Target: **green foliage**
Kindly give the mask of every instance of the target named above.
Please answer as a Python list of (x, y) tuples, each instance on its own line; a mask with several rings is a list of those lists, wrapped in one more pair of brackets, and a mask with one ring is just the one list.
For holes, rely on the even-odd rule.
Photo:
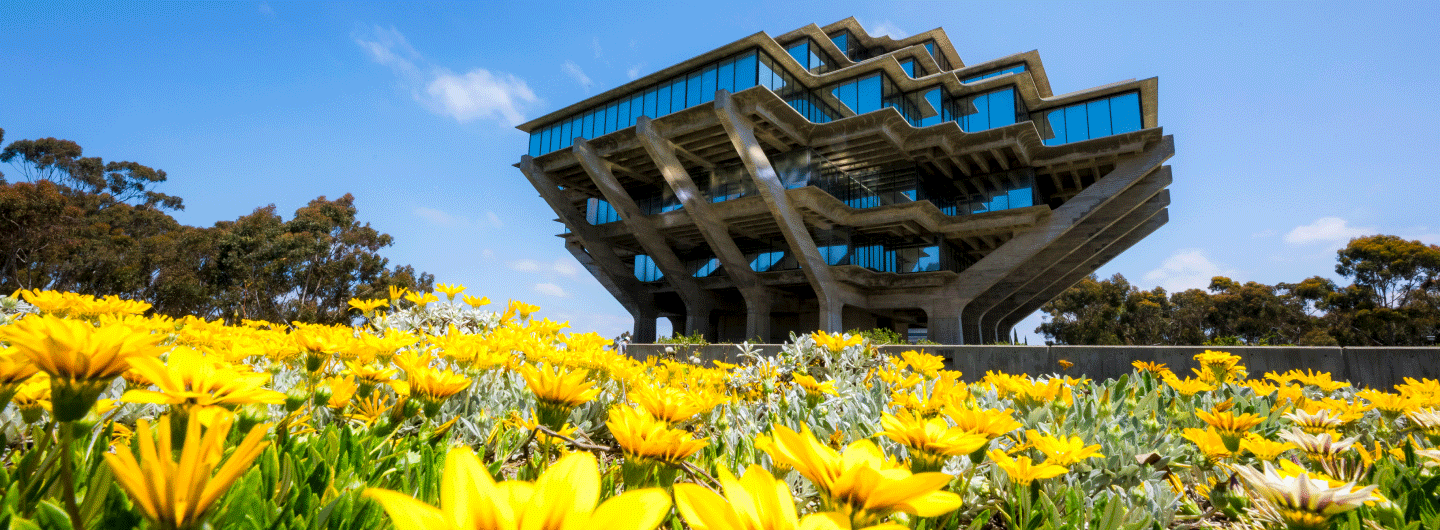
[(862, 330), (856, 329), (846, 332), (852, 335), (859, 335), (870, 341), (871, 344), (876, 345), (907, 344), (908, 342), (900, 333), (892, 329), (886, 328), (875, 328), (868, 330)]
[(0, 153), (0, 160), (19, 169), (26, 182), (7, 183), (0, 178), (0, 217), (7, 220), (6, 230), (0, 230), (0, 292), (10, 293), (20, 289), (62, 290), (97, 295), (112, 295), (149, 302), (157, 313), (173, 316), (195, 315), (207, 318), (344, 323), (349, 323), (348, 299), (382, 297), (389, 286), (430, 289), (434, 276), (416, 272), (411, 266), (392, 266), (378, 251), (393, 244), (393, 238), (360, 221), (351, 194), (331, 201), (321, 196), (295, 212), (290, 220), (281, 219), (273, 205), (256, 209), (252, 214), (206, 228), (182, 225), (162, 209), (183, 209), (182, 200), (152, 190), (167, 179), (166, 172), (131, 162), (111, 162), (82, 157), (80, 146), (68, 140), (46, 139), (14, 141)]
[(663, 337), (657, 338), (656, 343), (661, 344), (697, 346), (705, 346), (710, 344), (705, 338), (701, 332), (696, 331), (689, 335), (683, 335), (677, 332), (669, 337)]

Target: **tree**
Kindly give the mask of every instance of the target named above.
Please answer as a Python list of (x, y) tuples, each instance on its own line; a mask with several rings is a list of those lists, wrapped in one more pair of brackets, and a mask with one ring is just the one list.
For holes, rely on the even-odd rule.
[(1350, 326), (1361, 336), (1376, 344), (1391, 345), (1420, 343), (1422, 336), (1435, 331), (1437, 310), (1433, 292), (1440, 281), (1440, 248), (1390, 235), (1375, 235), (1352, 239), (1347, 246), (1337, 252), (1336, 273), (1354, 279), (1354, 285), (1341, 296), (1333, 296), (1330, 305), (1335, 309), (1349, 311)]
[(126, 161), (106, 163), (99, 157), (82, 157), (82, 148), (73, 141), (50, 138), (43, 138), (38, 140), (17, 140), (0, 151), (0, 162), (14, 164), (29, 181), (48, 180), (76, 192), (107, 195), (115, 202), (137, 201), (144, 206), (175, 210), (183, 210), (183, 199), (154, 191), (153, 187), (167, 180), (166, 172), (134, 162)]

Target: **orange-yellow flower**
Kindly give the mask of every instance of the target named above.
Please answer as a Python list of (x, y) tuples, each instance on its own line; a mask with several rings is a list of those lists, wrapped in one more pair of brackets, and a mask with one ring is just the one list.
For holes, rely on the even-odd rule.
[(6, 340), (38, 369), (51, 376), (53, 411), (57, 421), (75, 421), (84, 417), (108, 383), (127, 370), (132, 359), (157, 356), (162, 348), (157, 345), (164, 336), (144, 332), (138, 332), (124, 326), (110, 326), (98, 328), (86, 322), (62, 318), (51, 315), (29, 315), (9, 325), (0, 327), (0, 339)]

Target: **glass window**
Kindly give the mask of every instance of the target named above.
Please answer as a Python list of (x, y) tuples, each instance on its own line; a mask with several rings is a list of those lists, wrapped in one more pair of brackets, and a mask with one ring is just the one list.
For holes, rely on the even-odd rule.
[(843, 104), (850, 108), (854, 113), (859, 114), (857, 98), (857, 83), (849, 82), (841, 85), (832, 90), (832, 94)]
[(671, 112), (677, 112), (686, 108), (686, 82), (684, 76), (682, 76), (671, 83)]
[(602, 136), (612, 131), (609, 128), (609, 122), (607, 114), (607, 107), (603, 106), (595, 110), (596, 116), (596, 136)]
[[(942, 103), (941, 89), (937, 88), (927, 91), (924, 95), (924, 99), (930, 104), (932, 108), (938, 111), (943, 108)], [(939, 112), (932, 116), (918, 119), (918, 126), (925, 126), (934, 125), (941, 122), (943, 118)]]
[(724, 61), (718, 66), (717, 73), (717, 90), (725, 90), (730, 93), (735, 93), (734, 78), (735, 73), (733, 61)]
[(809, 62), (810, 52), (809, 40), (806, 39), (787, 48), (786, 51), (804, 68), (809, 69), (811, 66)]
[(860, 80), (858, 84), (858, 99), (859, 107), (856, 111), (860, 114), (864, 114), (881, 109), (882, 91), (881, 75), (875, 75)]
[(702, 84), (701, 79), (703, 72), (697, 71), (689, 75), (687, 79), (687, 87), (686, 108), (699, 104), (705, 100), (702, 95)]
[(631, 111), (627, 123), (627, 127), (633, 126), (639, 116), (644, 115), (644, 94), (636, 94), (631, 98), (630, 105)]
[(714, 65), (704, 70), (701, 82), (700, 103), (711, 102), (714, 98), (717, 82), (717, 69)]
[(1008, 193), (1008, 199), (1010, 208), (1019, 208), (1033, 206), (1034, 202), (1032, 188), (1027, 187), (1010, 190)]
[(831, 37), (832, 40), (841, 51), (843, 53), (848, 57), (851, 55), (849, 47), (849, 35), (848, 30)]
[(899, 63), (902, 68), (910, 78), (915, 78), (915, 59), (907, 59)]
[(627, 98), (619, 101), (617, 105), (617, 114), (614, 129), (615, 131), (621, 130), (629, 126), (626, 122), (629, 117), (631, 112), (630, 105), (631, 100)]
[(735, 59), (735, 77), (734, 88), (736, 92), (757, 85), (756, 74), (756, 54), (752, 52)]
[(656, 91), (656, 96), (657, 100), (655, 112), (657, 117), (671, 113), (671, 83), (665, 83), (658, 87)]
[(564, 123), (563, 127), (561, 130), (561, 148), (566, 148), (570, 147), (574, 137), (573, 135), (574, 131), (573, 120)]
[(1016, 106), (1014, 89), (1005, 89), (990, 93), (987, 97), (990, 109), (989, 128), (994, 128), (1014, 124), (1016, 115)]
[(1069, 106), (1065, 109), (1066, 119), (1066, 136), (1068, 142), (1074, 142), (1089, 139), (1088, 132), (1088, 119), (1085, 104)]
[(1109, 99), (1103, 99), (1090, 102), (1085, 105), (1088, 116), (1088, 132), (1089, 138), (1098, 138), (1111, 135), (1111, 122), (1110, 103)]
[(1137, 131), (1142, 129), (1141, 111), (1138, 93), (1134, 92), (1110, 98), (1110, 108), (1112, 115), (1111, 121), (1113, 134), (1120, 134)]
[(1045, 120), (1049, 127), (1052, 137), (1044, 141), (1044, 144), (1051, 146), (1067, 143), (1066, 131), (1065, 114), (1064, 108), (1047, 112)]
[(657, 91), (653, 88), (643, 93), (643, 104), (642, 115), (653, 118), (659, 115), (656, 113), (657, 97)]
[(611, 103), (607, 108), (606, 115), (607, 133), (616, 131), (621, 129), (620, 124), (620, 106), (619, 102)]

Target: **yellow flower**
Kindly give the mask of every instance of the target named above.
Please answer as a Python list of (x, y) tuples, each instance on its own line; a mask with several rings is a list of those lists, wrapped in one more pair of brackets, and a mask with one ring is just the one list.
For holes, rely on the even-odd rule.
[(696, 439), (688, 432), (671, 428), (666, 424), (654, 418), (638, 407), (620, 406), (611, 409), (606, 425), (626, 456), (644, 462), (658, 462), (670, 465), (676, 465), (706, 446), (706, 439)]
[(456, 295), (462, 292), (467, 288), (462, 285), (457, 284), (453, 285), (441, 284), (435, 284), (435, 290), (448, 296), (448, 301), (453, 301)]
[(0, 411), (2, 411), (21, 384), (32, 377), (39, 370), (15, 348), (0, 347)]
[(552, 429), (558, 429), (568, 416), (571, 409), (592, 399), (600, 393), (591, 382), (586, 380), (588, 374), (587, 370), (577, 369), (564, 374), (559, 366), (553, 370), (543, 362), (535, 365), (521, 365), (518, 370), (537, 399), (537, 413), (540, 423)]
[(55, 420), (65, 422), (78, 420), (84, 417), (106, 386), (129, 368), (132, 359), (158, 356), (162, 348), (157, 345), (165, 337), (147, 332), (136, 332), (125, 326), (96, 327), (86, 322), (66, 319), (50, 315), (30, 315), (0, 329), (0, 338), (7, 341), (37, 368), (51, 376)]
[(42, 417), (43, 412), (51, 409), (51, 386), (48, 376), (41, 374), (17, 386), (11, 398), (19, 411), (24, 422), (31, 424), (38, 422)]
[(374, 488), (367, 489), (364, 495), (377, 501), (386, 511), (397, 530), (517, 530), (523, 528), (527, 530), (650, 530), (658, 526), (670, 508), (669, 496), (660, 489), (631, 490), (611, 498), (596, 507), (601, 493), (600, 475), (595, 457), (587, 453), (572, 453), (561, 458), (548, 468), (534, 484), (521, 481), (495, 482), (485, 467), (468, 447), (450, 449), (441, 481), (440, 507), (436, 508), (399, 492)]
[(1194, 355), (1194, 359), (1201, 364), (1203, 371), (1198, 372), (1201, 378), (1216, 384), (1221, 384), (1235, 380), (1245, 379), (1245, 366), (1239, 365), (1240, 357), (1226, 352), (1206, 350), (1202, 353)]
[(365, 314), (369, 314), (380, 308), (389, 306), (389, 301), (384, 299), (372, 299), (368, 300), (356, 299), (351, 299), (347, 302), (350, 307), (360, 311)]
[(1247, 466), (1238, 467), (1235, 471), (1240, 475), (1255, 493), (1272, 505), (1286, 527), (1291, 529), (1318, 530), (1329, 528), (1329, 520), (1336, 515), (1358, 508), (1366, 502), (1381, 500), (1372, 493), (1377, 487), (1372, 485), (1356, 489), (1354, 483), (1332, 486), (1327, 480), (1302, 473), (1292, 476), (1285, 476), (1269, 463), (1265, 461), (1263, 473)]
[(323, 380), (326, 385), (330, 390), (331, 394), (326, 404), (329, 408), (337, 412), (343, 411), (344, 408), (349, 405), (359, 387), (355, 380), (354, 376), (341, 376), (337, 375)]
[(144, 380), (158, 387), (159, 391), (141, 389), (129, 390), (122, 396), (121, 401), (133, 403), (163, 404), (172, 406), (178, 414), (184, 415), (196, 408), (223, 407), (230, 409), (243, 404), (258, 403), (274, 405), (284, 403), (285, 394), (264, 387), (269, 380), (268, 374), (237, 371), (227, 363), (217, 362), (188, 347), (176, 347), (164, 362), (152, 357), (137, 358), (131, 361), (131, 370)]
[(702, 486), (687, 483), (675, 485), (676, 508), (689, 527), (697, 530), (812, 530), (850, 528), (848, 518), (831, 517), (833, 514), (811, 514), (802, 519), (798, 519), (793, 495), (784, 481), (776, 479), (758, 465), (752, 465), (739, 480), (724, 467), (718, 469), (724, 497)]
[(1387, 421), (1393, 421), (1406, 411), (1412, 409), (1415, 403), (1414, 399), (1406, 396), (1370, 389), (1366, 389), (1356, 393), (1357, 396), (1366, 399), (1374, 409), (1378, 409)]
[(1261, 423), (1265, 419), (1256, 414), (1246, 413), (1237, 415), (1231, 410), (1220, 411), (1219, 409), (1211, 411), (1196, 410), (1195, 415), (1215, 430), (1228, 450), (1233, 453), (1239, 451), (1241, 439), (1247, 431)]
[(827, 349), (832, 352), (837, 353), (848, 347), (860, 345), (863, 341), (863, 337), (859, 335), (847, 335), (840, 333), (830, 334), (822, 331), (818, 331), (811, 334), (812, 338), (816, 345)]
[(911, 473), (887, 460), (876, 445), (868, 440), (858, 440), (846, 447), (843, 455), (817, 440), (806, 425), (799, 433), (776, 424), (770, 454), (776, 461), (788, 464), (808, 479), (826, 496), (826, 510), (840, 512), (849, 518), (852, 526), (862, 527), (877, 523), (897, 511), (925, 517), (934, 517), (956, 510), (962, 502), (957, 494), (940, 490), (954, 478), (943, 473)]
[(906, 365), (915, 371), (926, 375), (933, 376), (939, 371), (944, 369), (945, 365), (944, 358), (939, 356), (927, 354), (912, 350), (901, 353), (901, 357)]
[(942, 419), (938, 418), (925, 419), (916, 417), (908, 411), (901, 410), (898, 415), (882, 414), (881, 423), (883, 430), (879, 433), (910, 449), (911, 469), (917, 472), (940, 471), (948, 457), (974, 453), (987, 445), (990, 439), (985, 435), (957, 427), (952, 427)]
[(1081, 438), (1077, 436), (1065, 437), (1053, 437), (1032, 429), (1026, 431), (1027, 441), (1046, 456), (1046, 463), (1054, 464), (1067, 467), (1089, 458), (1104, 457), (1100, 452), (1101, 446), (1097, 444), (1086, 446)]
[(433, 369), (423, 365), (410, 367), (406, 372), (410, 395), (419, 400), (422, 404), (426, 415), (433, 418), (438, 412), (443, 402), (452, 396), (470, 387), (471, 381), (462, 375), (446, 370)]
[(1147, 372), (1159, 377), (1164, 377), (1167, 375), (1173, 375), (1173, 373), (1167, 368), (1165, 363), (1155, 363), (1143, 361), (1133, 361), (1132, 366), (1143, 372)]
[(1066, 467), (1048, 462), (1036, 464), (1027, 456), (1011, 457), (1001, 450), (996, 449), (988, 452), (987, 456), (1001, 469), (1007, 474), (1013, 482), (1022, 486), (1028, 486), (1036, 480), (1051, 478), (1064, 474), (1069, 471)]
[(473, 308), (477, 309), (482, 306), (487, 305), (491, 303), (488, 297), (475, 297), (468, 295), (462, 295), (462, 300)]
[(1166, 384), (1180, 394), (1186, 396), (1192, 396), (1199, 392), (1205, 391), (1206, 392), (1215, 390), (1215, 386), (1203, 380), (1187, 378), (1182, 380), (1173, 375), (1165, 379)]
[(1209, 464), (1214, 465), (1225, 459), (1233, 457), (1235, 453), (1228, 449), (1220, 435), (1213, 429), (1186, 428), (1181, 435), (1193, 442), (1205, 457)]
[(513, 316), (518, 315), (521, 320), (528, 319), (529, 315), (540, 309), (540, 307), (515, 300), (511, 300), (507, 303), (507, 307), (500, 318), (502, 322), (510, 320)]
[(268, 443), (262, 440), (270, 425), (264, 424), (252, 428), (223, 464), (217, 468), (225, 451), (224, 442), (230, 431), (231, 419), (226, 416), (217, 417), (217, 422), (201, 435), (201, 423), (198, 415), (191, 415), (186, 428), (185, 444), (177, 462), (172, 454), (170, 417), (164, 416), (158, 422), (158, 436), (152, 436), (149, 421), (140, 419), (135, 434), (138, 438), (140, 457), (138, 462), (127, 448), (103, 455), (116, 478), (145, 516), (155, 527), (171, 529), (199, 528), (208, 510), (251, 465)]
[(1011, 409), (978, 409), (966, 407), (952, 407), (945, 410), (945, 414), (955, 423), (957, 428), (981, 434), (992, 440), (1021, 428), (1022, 424), (1014, 419)]
[(1266, 439), (1255, 433), (1248, 433), (1240, 443), (1240, 448), (1245, 451), (1250, 452), (1257, 460), (1266, 461), (1273, 461), (1286, 451), (1297, 448), (1293, 443), (1285, 442), (1277, 442)]
[(426, 292), (414, 292), (403, 295), (403, 298), (408, 301), (412, 302), (415, 306), (423, 309), (425, 306), (432, 302), (438, 301), (438, 297), (432, 293)]
[(392, 303), (400, 299), (408, 292), (408, 288), (407, 288), (392, 285), (388, 287), (388, 298)]
[(654, 387), (641, 384), (636, 386), (630, 390), (628, 397), (654, 417), (672, 424), (684, 423), (696, 415), (708, 412), (721, 402), (709, 393), (665, 387)]
[(807, 397), (820, 399), (825, 395), (838, 396), (834, 381), (819, 382), (811, 376), (803, 374), (793, 374), (794, 381), (805, 390)]
[(1291, 420), (1297, 427), (1310, 434), (1318, 434), (1330, 431), (1339, 427), (1344, 423), (1340, 417), (1327, 409), (1320, 409), (1314, 414), (1298, 409), (1282, 416)]

